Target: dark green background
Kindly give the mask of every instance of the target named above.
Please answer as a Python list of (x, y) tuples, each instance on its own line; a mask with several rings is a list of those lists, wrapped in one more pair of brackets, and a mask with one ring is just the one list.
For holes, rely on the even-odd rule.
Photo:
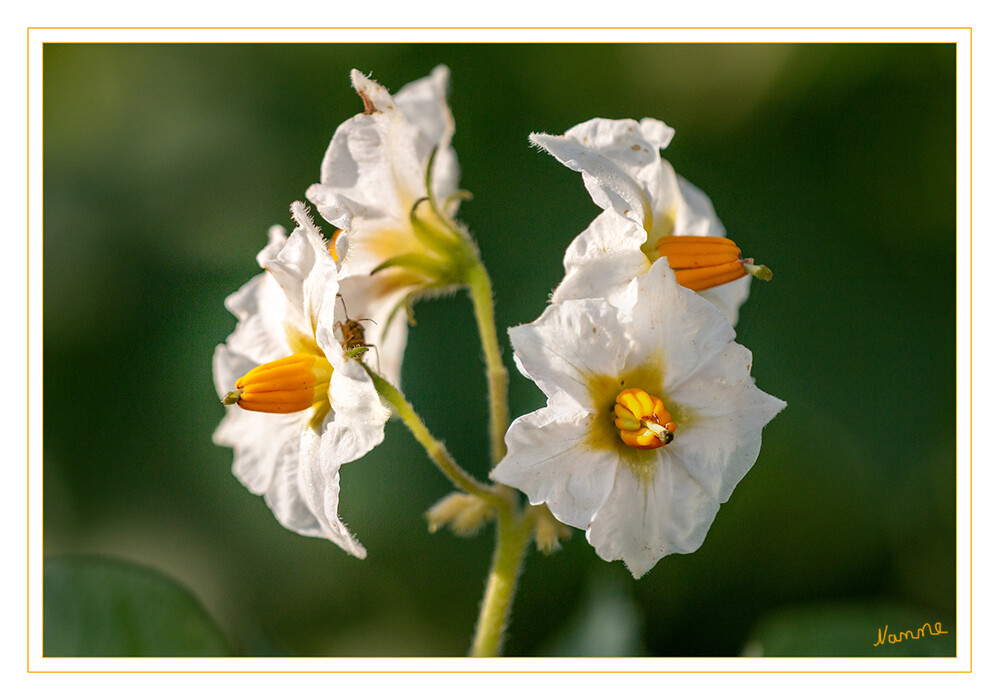
[[(330, 544), (283, 530), (263, 503), (230, 475), (231, 451), (211, 445), (210, 434), (223, 414), (211, 382), (211, 352), (235, 327), (222, 299), (259, 271), (254, 260), (272, 223), (289, 224), (288, 205), (318, 179), (320, 160), (336, 125), (361, 110), (347, 74), (355, 66), (394, 91), (442, 63), (450, 66), (461, 184), (475, 196), (460, 209), (492, 274), (500, 329), (535, 319), (561, 277), (563, 249), (597, 213), (578, 176), (527, 144), (529, 131), (560, 132), (591, 117), (658, 117), (677, 129), (666, 155), (680, 173), (708, 192), (731, 236), (777, 274), (770, 284), (756, 282), (737, 329), (739, 340), (754, 352), (754, 375), (761, 387), (789, 405), (765, 431), (762, 453), (695, 554), (667, 557), (638, 582), (620, 564), (600, 561), (578, 531), (555, 556), (529, 555), (509, 631), (508, 654), (735, 655), (745, 651), (832, 655), (953, 653), (955, 601), (955, 49), (953, 45), (531, 45), (343, 45), (51, 44), (44, 47), (44, 534), (46, 555), (96, 553), (147, 565), (177, 580), (200, 600), (237, 652), (255, 655), (463, 655), (469, 642), (493, 541), (489, 531), (469, 540), (427, 531), (421, 513), (450, 489), (398, 421), (389, 425), (385, 444), (342, 471), (341, 515), (370, 551), (367, 561), (354, 560)], [(488, 453), (480, 354), (467, 298), (419, 303), (404, 366), (404, 388), (417, 409), (465, 467), (484, 478)], [(952, 633), (942, 651), (923, 640), (874, 649), (877, 630), (938, 620)], [(542, 406), (542, 393), (515, 371), (508, 351), (513, 416)], [(799, 626), (809, 639), (787, 642)]]

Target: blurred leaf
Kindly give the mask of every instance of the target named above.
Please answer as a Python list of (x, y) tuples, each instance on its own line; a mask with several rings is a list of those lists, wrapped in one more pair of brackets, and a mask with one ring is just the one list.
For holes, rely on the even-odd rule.
[(956, 640), (954, 621), (929, 610), (922, 610), (888, 602), (832, 604), (794, 608), (781, 611), (764, 620), (757, 628), (744, 650), (744, 655), (775, 657), (804, 656), (814, 657), (903, 656), (921, 657), (934, 656), (956, 656)]
[(194, 597), (174, 581), (151, 569), (109, 559), (86, 557), (49, 557), (44, 564), (44, 656), (224, 656), (233, 655), (221, 633)]
[(608, 574), (591, 581), (580, 608), (561, 631), (557, 633), (540, 653), (545, 656), (582, 657), (613, 657), (642, 656), (646, 654), (641, 639), (641, 620), (638, 610), (621, 581)]

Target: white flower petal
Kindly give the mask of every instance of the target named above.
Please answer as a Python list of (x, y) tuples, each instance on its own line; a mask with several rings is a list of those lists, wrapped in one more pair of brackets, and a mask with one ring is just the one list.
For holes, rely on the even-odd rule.
[(708, 364), (734, 340), (735, 332), (719, 310), (709, 302), (678, 284), (665, 259), (661, 259), (652, 265), (648, 273), (636, 280), (638, 301), (631, 312), (631, 333), (636, 342), (632, 364), (639, 365), (646, 361), (650, 354), (659, 354), (666, 359), (665, 384), (670, 387), (680, 384), (701, 367)]
[(551, 304), (535, 322), (511, 328), (509, 332), (517, 365), (521, 372), (536, 382), (549, 398), (564, 391), (580, 406), (589, 406), (592, 402), (587, 377), (616, 375), (622, 368), (630, 346), (618, 320), (616, 309), (601, 300), (583, 299)]
[(646, 232), (638, 225), (613, 210), (607, 210), (599, 215), (569, 246), (564, 257), (565, 277), (553, 293), (553, 302), (575, 299), (608, 297), (615, 304), (615, 298), (632, 279), (645, 273), (650, 265), (648, 258), (640, 249), (646, 238)]
[(352, 69), (350, 75), (352, 86), (364, 102), (366, 114), (389, 111), (394, 109), (394, 102), (389, 93), (385, 88), (356, 69)]
[(325, 154), (321, 168), (321, 182), (308, 188), (307, 198), (315, 204), (323, 217), (341, 229), (349, 229), (355, 216), (372, 220), (389, 219), (407, 228), (409, 212), (416, 200), (425, 195), (425, 171), (432, 149), (438, 148), (433, 181), (438, 198), (446, 198), (454, 192), (458, 179), (457, 160), (449, 144), (453, 129), (453, 119), (446, 104), (447, 68), (439, 67), (428, 77), (408, 85), (393, 99), (384, 88), (356, 71), (352, 72), (352, 80), (371, 112), (357, 115), (338, 127)]
[(744, 302), (748, 299), (752, 277), (748, 275), (719, 286), (698, 292), (699, 295), (713, 304), (724, 314), (728, 322), (733, 326), (737, 325), (739, 318), (739, 310)]
[[(280, 442), (280, 450), (274, 474), (274, 478), (264, 495), (264, 500), (282, 526), (299, 534), (311, 537), (328, 537), (321, 522), (317, 517), (302, 487), (301, 478), (303, 467), (303, 453), (301, 445), (303, 434), (300, 427), (293, 436)], [(271, 432), (270, 436), (276, 439), (285, 437)]]
[[(570, 129), (563, 137), (544, 134), (531, 134), (530, 138), (532, 142), (548, 151), (562, 163), (583, 175), (584, 185), (596, 204), (604, 209), (612, 208), (631, 219), (647, 230), (651, 230), (662, 177), (659, 150), (667, 146), (672, 135), (672, 128), (648, 119), (644, 127), (633, 120), (592, 119)], [(649, 136), (656, 138), (655, 142), (648, 141)]]
[(299, 490), (316, 520), (320, 529), (321, 535), (354, 556), (362, 558), (366, 557), (366, 550), (350, 532), (338, 516), (340, 483), (339, 471), (343, 462), (337, 452), (337, 445), (352, 440), (352, 434), (347, 428), (336, 423), (330, 414), (323, 423), (320, 435), (310, 429), (301, 434), (300, 452), (302, 456), (302, 467), (298, 475)]
[(506, 435), (508, 454), (489, 474), (493, 480), (519, 489), (526, 494), (532, 504), (546, 503), (554, 515), (562, 522), (580, 528), (585, 528), (609, 494), (614, 480), (614, 469), (608, 467), (606, 455), (594, 450), (586, 443), (593, 415), (565, 405), (551, 405), (515, 420)]
[[(690, 553), (701, 545), (719, 508), (718, 502), (711, 498), (685, 470), (661, 466), (655, 472), (652, 482), (647, 484), (626, 468), (617, 470), (613, 490), (587, 529), (587, 539), (600, 557), (608, 561), (623, 560), (635, 578), (641, 577), (661, 558), (672, 553)], [(668, 454), (661, 461), (669, 463)]]
[(270, 489), (276, 474), (283, 470), (295, 455), (287, 451), (287, 444), (295, 445), (302, 428), (296, 416), (249, 412), (234, 407), (226, 409), (226, 415), (213, 434), (213, 443), (234, 448), (233, 474), (254, 494), (261, 495)]
[(669, 450), (694, 479), (698, 481), (713, 498), (723, 503), (729, 499), (735, 487), (758, 459), (764, 426), (786, 407), (786, 403), (760, 390), (749, 374), (751, 355), (744, 347), (732, 342), (715, 360), (678, 386), (671, 387), (671, 399), (682, 405), (691, 412), (693, 420), (678, 430)]
[(353, 461), (369, 451), (384, 439), (384, 426), (390, 416), (390, 412), (383, 404), (368, 375), (358, 362), (347, 358), (342, 355), (334, 359), (334, 370), (330, 380), (329, 398), (337, 420), (337, 428), (343, 427), (346, 432), (337, 448), (331, 455), (342, 463)]
[(457, 189), (459, 172), (456, 154), (449, 144), (454, 133), (454, 120), (447, 102), (450, 73), (446, 66), (438, 65), (428, 77), (405, 85), (395, 96), (395, 101), (410, 123), (417, 127), (420, 142), (416, 149), (422, 160), (428, 157), (434, 146), (438, 147), (432, 180), (435, 196), (441, 201)]
[(726, 230), (717, 215), (710, 199), (704, 192), (679, 175), (675, 175), (677, 189), (676, 233), (683, 235), (711, 236), (726, 237)]
[(407, 122), (398, 109), (391, 112), (356, 116), (342, 124), (336, 131), (323, 160), (320, 183), (309, 187), (305, 196), (317, 206), (321, 215), (339, 228), (348, 229), (354, 216), (375, 220), (384, 218), (403, 222), (422, 190), (423, 171), (413, 142), (419, 139), (419, 131)]
[[(283, 325), (287, 307), (287, 301), (274, 279), (265, 273), (252, 278), (236, 292), (227, 297), (224, 304), (239, 320), (235, 330), (226, 341), (226, 346), (232, 351), (254, 362), (248, 369), (267, 360), (289, 354), (289, 349), (283, 337)], [(220, 392), (220, 396), (233, 388), (227, 380), (225, 391)], [(233, 377), (233, 381), (243, 374), (245, 370)]]

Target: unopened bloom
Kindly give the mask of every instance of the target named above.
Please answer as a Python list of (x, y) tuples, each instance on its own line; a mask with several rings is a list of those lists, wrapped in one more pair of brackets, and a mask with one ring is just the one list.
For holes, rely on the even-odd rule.
[[(707, 195), (678, 175), (659, 152), (670, 144), (675, 131), (657, 119), (613, 120), (598, 118), (579, 124), (560, 136), (532, 133), (530, 140), (582, 175), (584, 184), (596, 204), (606, 211), (571, 243), (564, 260), (566, 276), (552, 297), (556, 301), (575, 298), (617, 296), (632, 278), (644, 274), (655, 260), (666, 256), (678, 271), (688, 266), (692, 273), (676, 275), (681, 284), (702, 294), (722, 310), (733, 325), (737, 322), (739, 308), (749, 295), (749, 273), (769, 274), (742, 257), (740, 249), (731, 245), (730, 256), (718, 262), (700, 257), (703, 246), (693, 237), (724, 238), (726, 233)], [(627, 219), (630, 225), (619, 222), (620, 217)]]
[(297, 226), (289, 236), (280, 225), (270, 228), (268, 245), (256, 257), (263, 271), (226, 299), (226, 307), (239, 319), (235, 331), (216, 350), (213, 362), (215, 386), (228, 409), (213, 437), (217, 444), (234, 448), (234, 473), (252, 493), (261, 494), (282, 525), (300, 534), (327, 538), (354, 556), (365, 557), (366, 551), (338, 518), (340, 466), (358, 458), (382, 441), (387, 414), (365, 369), (347, 355), (359, 352), (344, 336), (345, 320), (338, 295), (337, 268), (324, 238), (311, 222), (303, 204), (297, 203), (291, 207)]
[(751, 352), (735, 342), (733, 328), (712, 304), (678, 284), (664, 259), (628, 284), (617, 306), (597, 297), (552, 303), (536, 321), (509, 330), (518, 368), (547, 394), (547, 406), (515, 420), (506, 436), (508, 454), (493, 470), (491, 478), (524, 491), (533, 505), (545, 503), (559, 521), (583, 530), (599, 556), (608, 561), (622, 559), (636, 578), (642, 575), (667, 554), (691, 552), (701, 545), (721, 503), (725, 502), (759, 456), (762, 429), (786, 404), (758, 389), (751, 375)]
[(364, 111), (338, 126), (322, 161), (320, 183), (308, 187), (307, 198), (314, 203), (321, 215), (338, 229), (332, 250), (340, 262), (340, 289), (351, 317), (371, 319), (379, 355), (378, 370), (391, 382), (397, 385), (407, 336), (407, 308), (415, 296), (425, 290), (449, 285), (447, 250), (454, 236), (442, 226), (430, 207), (430, 197), (449, 215), (457, 203), (458, 163), (450, 142), (455, 128), (446, 97), (449, 78), (448, 68), (439, 66), (427, 77), (406, 85), (392, 97), (386, 89), (356, 70), (351, 72), (352, 84), (363, 101)]

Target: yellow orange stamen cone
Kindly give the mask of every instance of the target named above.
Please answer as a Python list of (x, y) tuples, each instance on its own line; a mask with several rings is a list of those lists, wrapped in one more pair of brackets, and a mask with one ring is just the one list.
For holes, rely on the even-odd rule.
[(766, 266), (754, 265), (752, 260), (742, 258), (740, 249), (731, 239), (713, 236), (688, 236), (673, 235), (660, 238), (656, 243), (656, 248), (661, 256), (666, 257), (676, 276), (678, 283), (694, 291), (700, 291), (736, 280), (748, 274), (764, 279), (772, 279), (772, 274)]
[(236, 404), (246, 410), (274, 413), (289, 413), (304, 410), (326, 397), (332, 368), (326, 359), (310, 353), (298, 353), (256, 367), (235, 382), (236, 390), (227, 394), (222, 400), (225, 405)]
[(672, 420), (661, 399), (637, 388), (628, 388), (618, 394), (614, 408), (615, 426), (620, 432), (621, 440), (628, 446), (643, 450), (656, 449), (672, 442), (677, 426)]

